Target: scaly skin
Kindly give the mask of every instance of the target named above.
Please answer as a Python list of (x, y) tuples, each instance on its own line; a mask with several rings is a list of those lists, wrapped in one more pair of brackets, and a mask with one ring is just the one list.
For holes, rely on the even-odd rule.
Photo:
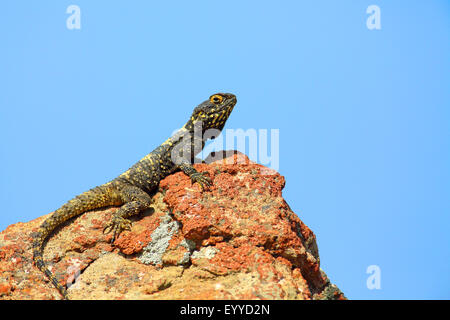
[[(87, 191), (74, 198), (55, 211), (40, 227), (33, 242), (33, 257), (35, 264), (49, 279), (62, 295), (64, 299), (68, 299), (67, 291), (58, 281), (48, 268), (43, 258), (44, 243), (57, 227), (73, 217), (80, 215), (87, 211), (109, 206), (120, 206), (109, 223), (104, 229), (104, 232), (112, 232), (112, 243), (122, 231), (131, 229), (131, 222), (128, 218), (150, 208), (152, 200), (151, 195), (156, 192), (160, 181), (177, 170), (181, 170), (190, 177), (193, 183), (198, 182), (204, 191), (213, 183), (206, 175), (197, 171), (192, 165), (195, 156), (204, 146), (207, 139), (204, 134), (206, 130), (216, 129), (215, 137), (220, 133), (236, 103), (236, 98), (233, 94), (217, 93), (195, 108), (188, 122), (170, 138), (122, 174), (110, 182)], [(198, 137), (201, 133), (200, 139), (193, 139), (190, 137)]]

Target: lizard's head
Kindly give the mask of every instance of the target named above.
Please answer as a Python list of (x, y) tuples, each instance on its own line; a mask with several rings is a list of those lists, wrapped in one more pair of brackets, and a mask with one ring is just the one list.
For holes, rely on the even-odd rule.
[(216, 93), (207, 100), (203, 102), (195, 108), (192, 114), (190, 119), (185, 127), (191, 129), (197, 124), (201, 123), (203, 132), (209, 129), (216, 129), (220, 131), (222, 130), (227, 120), (237, 101), (236, 96), (232, 94), (228, 93)]

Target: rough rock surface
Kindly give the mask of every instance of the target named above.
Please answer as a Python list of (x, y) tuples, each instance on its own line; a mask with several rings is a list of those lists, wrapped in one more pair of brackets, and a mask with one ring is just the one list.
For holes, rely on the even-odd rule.
[[(70, 285), (68, 291), (70, 299), (345, 299), (343, 293), (331, 283), (321, 269), (315, 235), (291, 210), (282, 197), (282, 192), (285, 182), (284, 177), (265, 167), (251, 162), (244, 154), (236, 153), (226, 159), (208, 164), (195, 164), (196, 170), (208, 172), (214, 183), (210, 191), (202, 193), (199, 184), (193, 185), (188, 177), (180, 172), (174, 174), (161, 181), (159, 190), (154, 196), (154, 208), (133, 219), (132, 231), (124, 231), (112, 246), (109, 242), (112, 235), (103, 235), (102, 230), (117, 207), (88, 212), (65, 223), (48, 241), (43, 256), (61, 283)], [(16, 223), (0, 233), (0, 299), (60, 299), (58, 292), (38, 269), (33, 265), (31, 247), (33, 234), (48, 215), (26, 223)]]

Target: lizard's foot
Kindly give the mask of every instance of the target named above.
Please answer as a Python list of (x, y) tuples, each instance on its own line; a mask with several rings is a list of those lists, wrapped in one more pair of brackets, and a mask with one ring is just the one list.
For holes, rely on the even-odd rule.
[(125, 230), (130, 231), (131, 229), (131, 221), (127, 219), (120, 217), (114, 216), (109, 224), (103, 229), (103, 233), (109, 233), (113, 230), (113, 235), (111, 240), (111, 244), (112, 243), (117, 239), (121, 232)]
[(196, 182), (199, 183), (202, 189), (202, 190), (209, 189), (209, 188), (212, 184), (212, 180), (207, 176), (206, 177), (205, 173), (196, 172), (191, 175), (192, 184)]

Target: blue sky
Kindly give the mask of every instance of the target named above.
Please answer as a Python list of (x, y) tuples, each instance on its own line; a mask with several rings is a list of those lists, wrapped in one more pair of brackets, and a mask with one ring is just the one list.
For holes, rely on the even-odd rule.
[[(450, 67), (450, 6), (448, 1), (226, 1), (86, 1), (78, 0), (30, 1), (2, 1), (0, 8), (0, 199), (1, 203), (0, 230), (13, 223), (27, 221), (52, 211), (77, 194), (112, 179), (158, 145), (186, 121), (194, 106), (218, 91), (236, 93), (238, 104), (227, 123), (226, 128), (279, 129), (279, 171), (287, 180), (283, 195), (293, 210), (317, 234), (323, 270), (352, 299), (450, 299), (450, 293), (450, 217)], [(73, 3), (81, 8), (81, 30), (68, 30), (66, 8)], [(366, 8), (374, 3), (381, 9), (381, 30), (368, 30)], [(366, 285), (369, 265), (378, 265), (381, 271), (381, 290), (369, 290)]]

